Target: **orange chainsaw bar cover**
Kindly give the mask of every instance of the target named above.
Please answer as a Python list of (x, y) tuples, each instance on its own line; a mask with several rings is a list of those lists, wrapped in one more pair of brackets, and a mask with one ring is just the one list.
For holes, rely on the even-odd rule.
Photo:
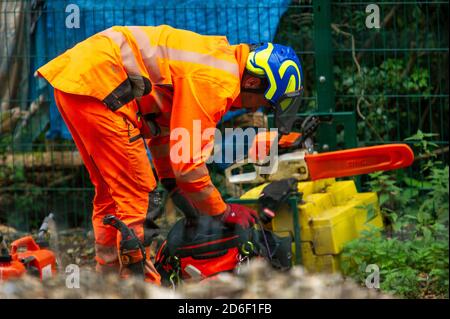
[(411, 165), (414, 160), (414, 153), (408, 145), (404, 144), (392, 144), (388, 145), (383, 145), (350, 149), (339, 151), (329, 152), (318, 154), (308, 154), (304, 156), (309, 170), (310, 180), (315, 180), (327, 178), (351, 176), (370, 173), (378, 171), (385, 171), (403, 168)]

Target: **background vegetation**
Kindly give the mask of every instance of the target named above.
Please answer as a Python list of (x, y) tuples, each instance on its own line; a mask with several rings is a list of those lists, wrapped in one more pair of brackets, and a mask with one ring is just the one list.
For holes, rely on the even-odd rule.
[(355, 278), (363, 284), (367, 275), (366, 268), (368, 264), (376, 264), (380, 270), (380, 288), (384, 291), (409, 298), (448, 298), (449, 276), (449, 165), (442, 166), (431, 150), (438, 146), (428, 141), (432, 134), (425, 134), (420, 131), (409, 139), (415, 142), (415, 146), (419, 149), (419, 156), (426, 157), (421, 166), (421, 173), (426, 177), (424, 181), (420, 181), (410, 178), (405, 175), (381, 173), (371, 174), (371, 179), (368, 183), (369, 188), (378, 193), (383, 216), (385, 220), (386, 228), (382, 235), (375, 231), (366, 233), (362, 238), (350, 242), (345, 248), (342, 256), (341, 263), (343, 274)]
[[(407, 298), (448, 297), (448, 241), (449, 186), (448, 155), (448, 117), (449, 111), (448, 86), (448, 3), (444, 1), (379, 1), (383, 26), (378, 30), (368, 30), (365, 26), (365, 1), (338, 1), (332, 2), (332, 41), (334, 64), (335, 111), (355, 111), (357, 115), (357, 140), (360, 145), (365, 145), (403, 141), (414, 147), (417, 159), (411, 169), (389, 173), (376, 173), (362, 179), (364, 189), (378, 192), (387, 228), (381, 236), (370, 232), (347, 246), (342, 257), (342, 273), (364, 283), (367, 264), (377, 264), (381, 270), (381, 289)], [(35, 229), (43, 217), (52, 211), (57, 212), (57, 222), (63, 227), (90, 227), (89, 216), (93, 191), (87, 172), (83, 166), (63, 167), (26, 167), (14, 162), (0, 167), (0, 224), (7, 224), (26, 230)], [(314, 19), (312, 2), (307, 0), (295, 0), (281, 20), (275, 41), (293, 46), (300, 55), (303, 63), (305, 79), (305, 111), (317, 109), (315, 57)], [(71, 142), (45, 141), (45, 131), (32, 141), (34, 152), (75, 150)], [(0, 159), (4, 160), (11, 152), (12, 134), (1, 132), (0, 137)], [(212, 179), (226, 196), (222, 176), (216, 173)]]

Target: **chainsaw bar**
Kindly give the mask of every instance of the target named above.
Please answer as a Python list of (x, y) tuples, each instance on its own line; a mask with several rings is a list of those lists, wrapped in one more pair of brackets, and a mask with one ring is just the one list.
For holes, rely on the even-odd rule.
[(329, 152), (317, 154), (309, 154), (305, 155), (305, 160), (307, 164), (309, 172), (310, 180), (315, 180), (327, 178), (334, 178), (366, 174), (378, 171), (387, 171), (407, 167), (411, 165), (414, 160), (414, 153), (408, 145), (404, 144), (392, 144), (388, 145), (383, 145), (350, 149), (339, 151)]

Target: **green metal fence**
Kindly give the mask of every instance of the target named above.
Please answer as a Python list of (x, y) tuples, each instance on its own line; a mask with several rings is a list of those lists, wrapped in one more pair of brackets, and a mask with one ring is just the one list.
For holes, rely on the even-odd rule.
[[(274, 41), (294, 47), (302, 59), (306, 81), (305, 90), (304, 112), (334, 113), (339, 118), (334, 125), (322, 128), (318, 135), (319, 151), (326, 145), (331, 149), (352, 145), (368, 145), (401, 141), (415, 133), (419, 129), (425, 132), (435, 133), (434, 142), (438, 144), (443, 161), (448, 163), (448, 116), (449, 112), (448, 41), (448, 1), (379, 1), (375, 3), (380, 13), (380, 28), (367, 27), (366, 20), (372, 11), (365, 11), (372, 1), (315, 1), (293, 1), (281, 20)], [(6, 223), (22, 229), (35, 228), (42, 217), (51, 211), (56, 212), (61, 225), (87, 227), (90, 223), (91, 202), (94, 192), (87, 173), (83, 166), (72, 142), (46, 141), (44, 135), (48, 127), (48, 101), (39, 102), (26, 100), (25, 82), (1, 97), (0, 126), (0, 224)], [(26, 72), (29, 61), (31, 44), (24, 40), (7, 52), (19, 62), (15, 72)], [(32, 6), (21, 13), (32, 24), (37, 15)], [(1, 9), (0, 20), (5, 21), (18, 12)], [(31, 132), (26, 139), (17, 139), (19, 130)], [(8, 85), (8, 79), (2, 79), (0, 86)], [(6, 61), (7, 56), (0, 56), (0, 64)], [(2, 4), (9, 3), (17, 0), (3, 0)], [(413, 167), (408, 173), (417, 174)]]

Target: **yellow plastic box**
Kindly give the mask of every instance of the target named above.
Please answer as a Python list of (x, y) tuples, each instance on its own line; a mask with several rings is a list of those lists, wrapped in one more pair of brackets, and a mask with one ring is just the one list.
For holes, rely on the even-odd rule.
[[(362, 230), (367, 230), (373, 226), (382, 229), (383, 223), (379, 207), (377, 194), (373, 192), (363, 193), (358, 193), (354, 181), (350, 180), (344, 181), (336, 181), (332, 179), (326, 179), (318, 181), (298, 183), (298, 190), (303, 193), (303, 201), (298, 205), (301, 247), (301, 261), (307, 270), (315, 272), (333, 272), (339, 270), (339, 256), (345, 244), (361, 235)], [(279, 210), (269, 227), (280, 236), (294, 236), (294, 230), (293, 213), (286, 203)], [(262, 190), (267, 184), (264, 184), (254, 188), (241, 196), (241, 199), (257, 199)], [(297, 251), (295, 244), (293, 244), (294, 258)]]

